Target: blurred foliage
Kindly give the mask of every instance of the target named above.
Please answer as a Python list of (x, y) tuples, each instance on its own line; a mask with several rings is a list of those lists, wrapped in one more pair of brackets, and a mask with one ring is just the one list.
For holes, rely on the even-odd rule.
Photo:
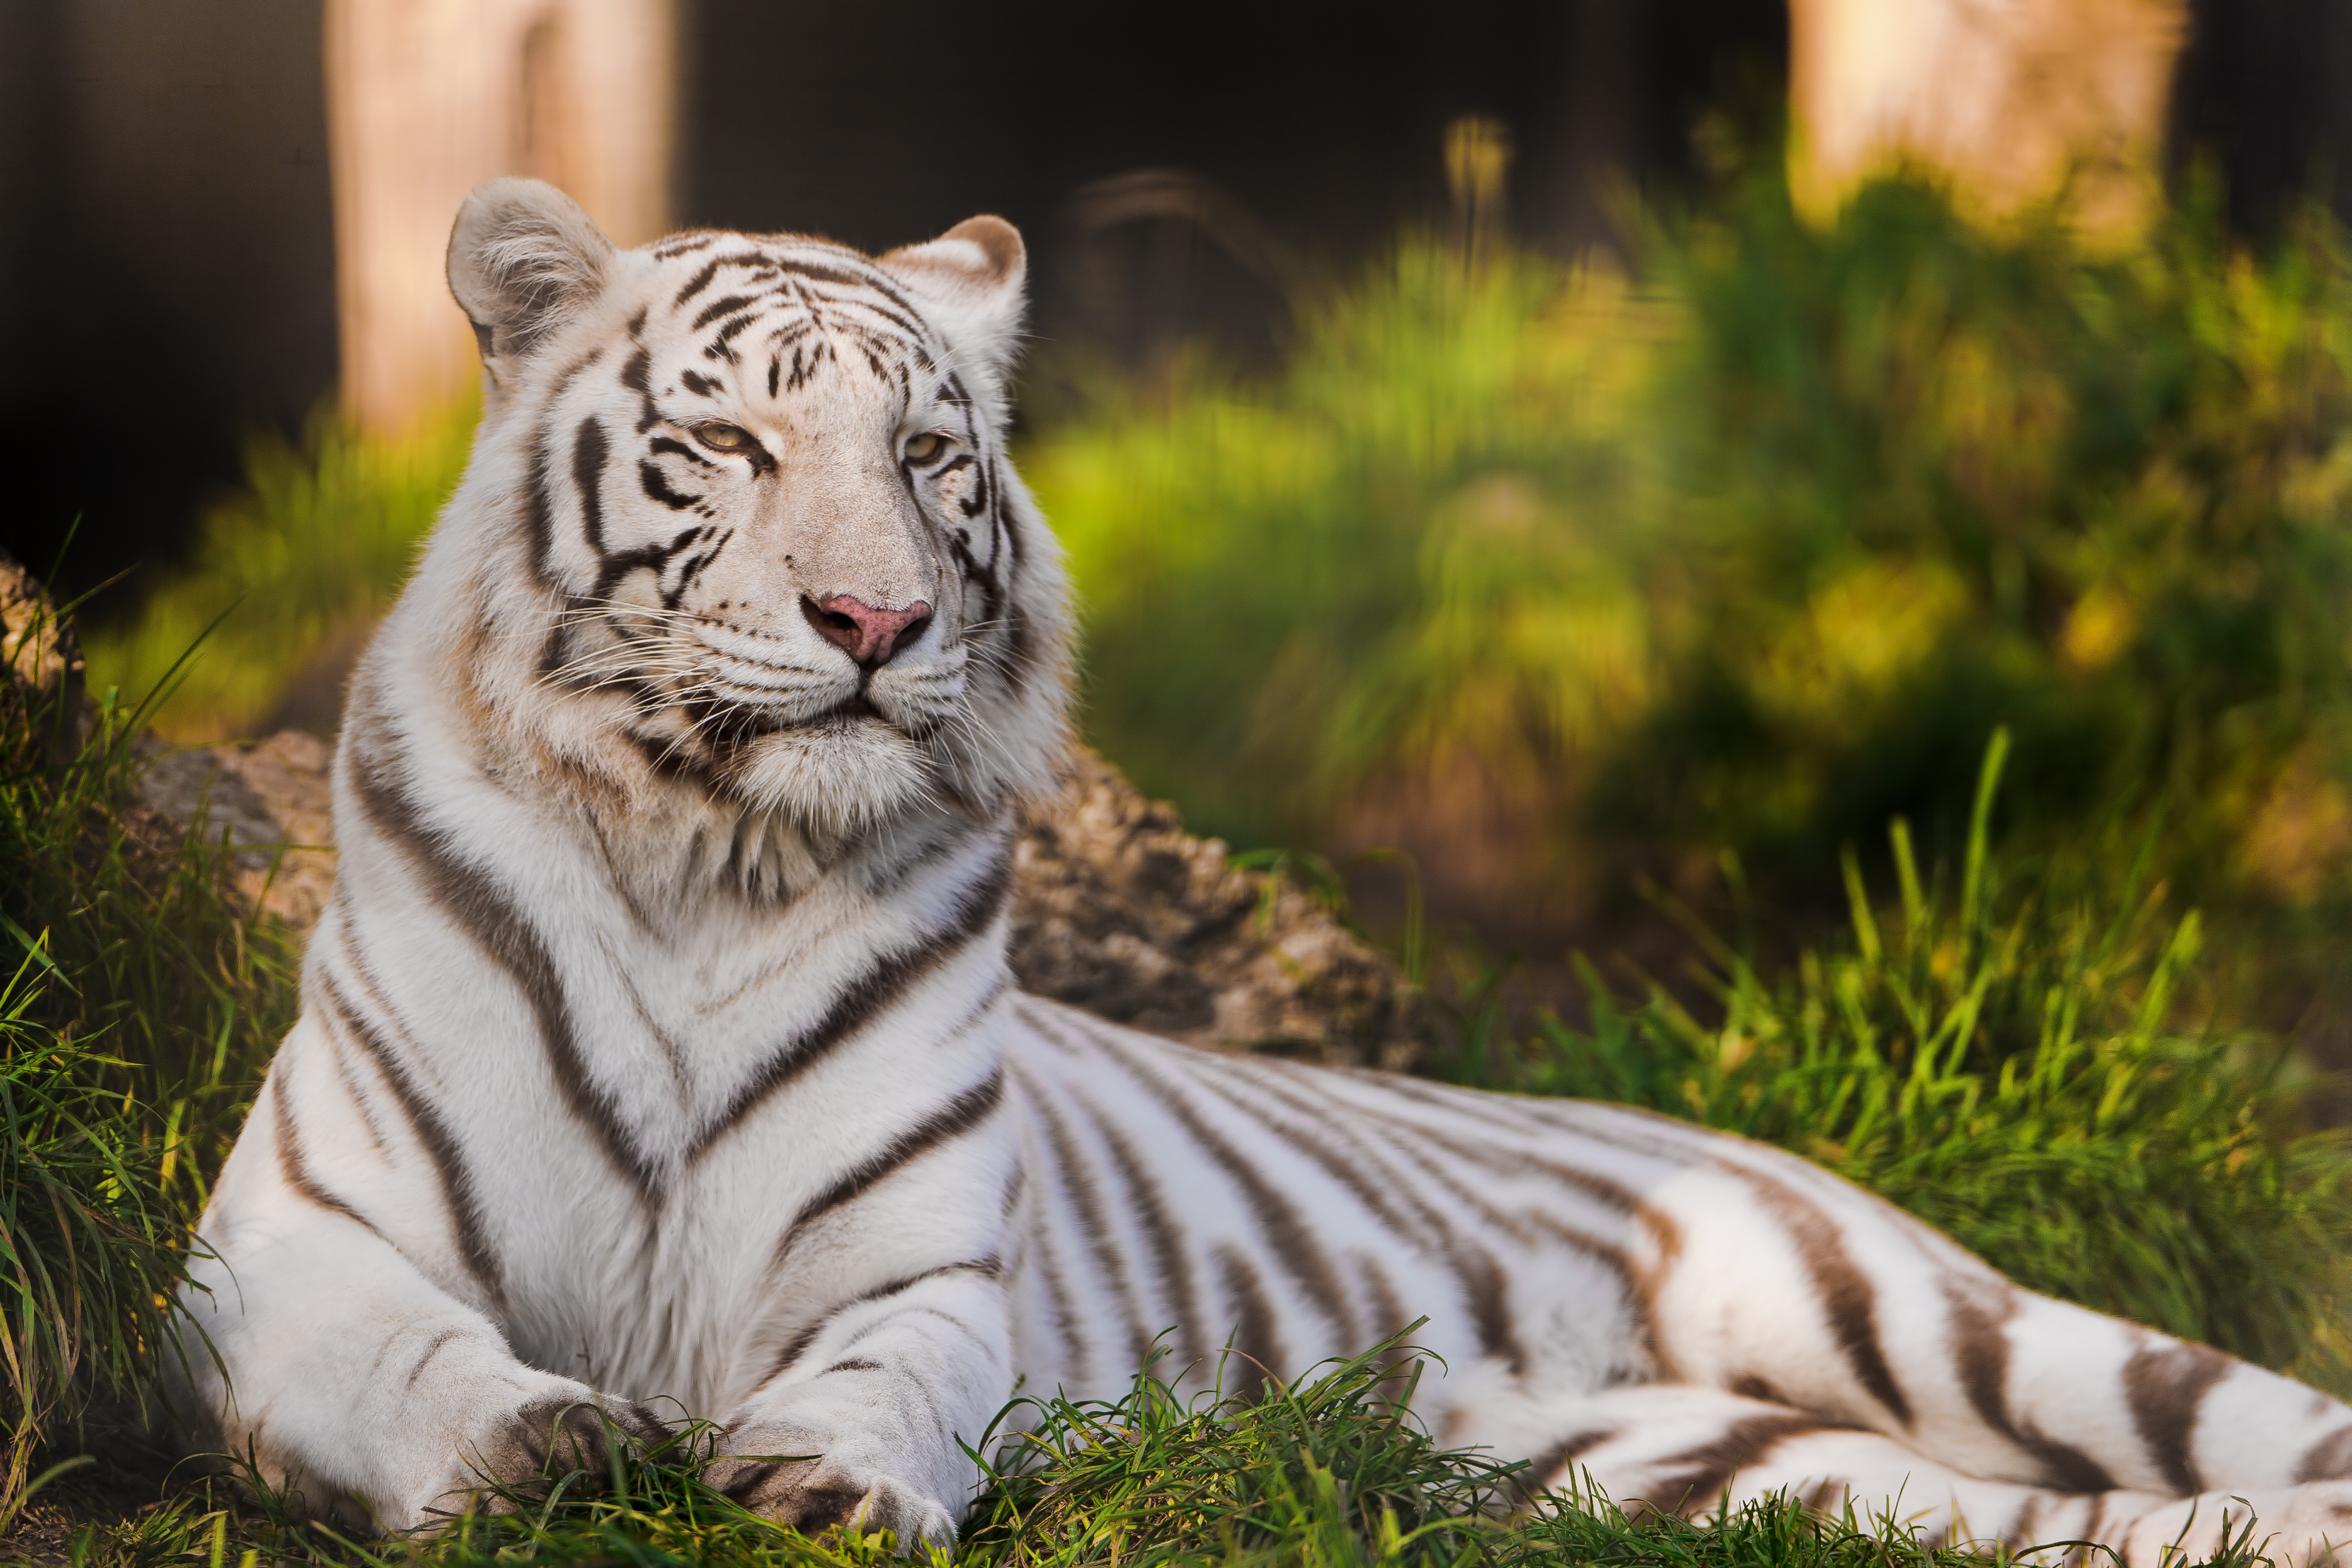
[(1359, 286), (1307, 305), (1286, 369), (1250, 382), (1192, 363), (1153, 389), (1112, 387), (1028, 444), (1024, 469), (1068, 543), (1087, 613), (1086, 716), (1091, 739), (1206, 828), (1244, 843), (1402, 844), (1438, 876), (1477, 858), (1475, 823), (1511, 824), (1502, 867), (1475, 891), (1496, 905), (1565, 887), (1585, 910), (1617, 909), (1643, 875), (1688, 892), (1732, 849), (1764, 889), (1833, 908), (1819, 869), (1903, 814), (1937, 847), (1956, 846), (1976, 756), (1997, 724), (2019, 742), (2003, 837), (2104, 878), (2151, 819), (2165, 819), (2163, 876), (2199, 900), (2322, 935), (2350, 910), (2352, 505), (2352, 271), (2341, 235), (2315, 214), (2262, 258), (2227, 248), (2214, 203), (2190, 200), (2128, 257), (2084, 254), (2055, 222), (1974, 229), (1929, 185), (1889, 180), (1863, 190), (1826, 228), (1801, 222), (1770, 171), (1741, 177), (1698, 216), (1650, 226), (1639, 285), (1514, 255), (1468, 271), (1433, 241), (1412, 237)]
[(2352, 1389), (2352, 1349), (2341, 1329), (2352, 1228), (2352, 1142), (2341, 1131), (2308, 1135), (2278, 1046), (2179, 1025), (2178, 1001), (2201, 958), (2198, 917), (2167, 919), (2142, 856), (2111, 910), (2044, 889), (2012, 891), (1988, 830), (2007, 740), (2001, 735), (1985, 759), (1958, 889), (1923, 883), (1907, 831), (1898, 820), (1890, 837), (1899, 898), (1887, 912), (1874, 910), (1854, 856), (1844, 858), (1852, 925), (1848, 939), (1772, 973), (1718, 943), (1704, 1019), (1659, 985), (1629, 1007), (1588, 967), (1593, 1009), (1580, 1028), (1546, 1013), (1518, 1035), (1491, 993), (1469, 1009), (1455, 1046), (1431, 1065), (1439, 1075), (1473, 1085), (1636, 1104), (1794, 1150), (1928, 1221), (2026, 1287), (2203, 1342), (2338, 1391)]
[(315, 416), (299, 446), (273, 431), (255, 437), (246, 447), (244, 488), (205, 510), (188, 562), (160, 575), (131, 620), (117, 626), (84, 626), (83, 636), (91, 685), (145, 696), (176, 668), (174, 689), (152, 715), (154, 731), (172, 739), (205, 740), (257, 734), (268, 727), (299, 681), (316, 672), (335, 679), (396, 595), (432, 524), (463, 472), (479, 409), (469, 399), (421, 422), (412, 433), (394, 438), (362, 434), (330, 412)]

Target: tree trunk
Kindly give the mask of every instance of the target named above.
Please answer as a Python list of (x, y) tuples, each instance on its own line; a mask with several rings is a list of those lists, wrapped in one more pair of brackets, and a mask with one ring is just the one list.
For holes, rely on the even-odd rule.
[(391, 433), (463, 391), (476, 364), (471, 331), (447, 293), (443, 259), (449, 228), (462, 198), (477, 182), (504, 174), (536, 175), (563, 187), (620, 246), (654, 238), (667, 226), (674, 121), (676, 30), (671, 0), (327, 0), (325, 46), (335, 218), (342, 394), (345, 409), (366, 428)]
[(1797, 132), (1790, 174), (1801, 205), (1823, 216), (1870, 175), (1904, 166), (1948, 179), (1966, 207), (1994, 221), (2053, 199), (2090, 237), (2123, 238), (2135, 232), (2154, 209), (2168, 94), (2188, 23), (2185, 0), (1791, 0), (1791, 97)]

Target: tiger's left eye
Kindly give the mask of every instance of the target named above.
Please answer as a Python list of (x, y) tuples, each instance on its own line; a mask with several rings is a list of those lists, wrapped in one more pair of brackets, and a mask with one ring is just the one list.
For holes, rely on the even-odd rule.
[(742, 427), (722, 423), (698, 425), (693, 433), (705, 446), (722, 452), (740, 452), (747, 449), (752, 445), (751, 436)]
[(915, 464), (928, 463), (941, 455), (948, 446), (948, 437), (935, 432), (926, 432), (908, 439), (903, 449), (906, 461)]

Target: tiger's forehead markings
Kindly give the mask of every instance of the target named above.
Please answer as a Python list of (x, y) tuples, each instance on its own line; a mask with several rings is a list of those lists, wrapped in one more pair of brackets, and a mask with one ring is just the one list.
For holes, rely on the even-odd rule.
[[(917, 346), (931, 335), (912, 300), (892, 279), (853, 253), (824, 247), (816, 257), (761, 248), (740, 250), (711, 257), (685, 282), (672, 300), (672, 310), (682, 310), (715, 284), (722, 271), (739, 268), (745, 275), (734, 284), (738, 290), (701, 308), (690, 330), (699, 330), (733, 311), (751, 309), (777, 298), (787, 289), (810, 311), (847, 309), (877, 316)], [(739, 291), (747, 284), (772, 285), (755, 292)]]

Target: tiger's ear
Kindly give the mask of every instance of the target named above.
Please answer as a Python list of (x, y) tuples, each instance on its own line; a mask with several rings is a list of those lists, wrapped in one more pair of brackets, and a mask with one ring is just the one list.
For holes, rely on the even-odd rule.
[(600, 295), (608, 281), (616, 253), (614, 247), (577, 205), (553, 185), (533, 179), (499, 178), (478, 184), (464, 202), (452, 230), (446, 258), (450, 289), (472, 323), (487, 367), (520, 361), (578, 306)]
[(982, 216), (967, 219), (931, 241), (893, 250), (877, 258), (880, 265), (928, 304), (938, 306), (940, 322), (956, 349), (979, 354), (999, 374), (1008, 370), (1017, 355), (1024, 302), (1025, 247), (1016, 227), (1000, 217)]

